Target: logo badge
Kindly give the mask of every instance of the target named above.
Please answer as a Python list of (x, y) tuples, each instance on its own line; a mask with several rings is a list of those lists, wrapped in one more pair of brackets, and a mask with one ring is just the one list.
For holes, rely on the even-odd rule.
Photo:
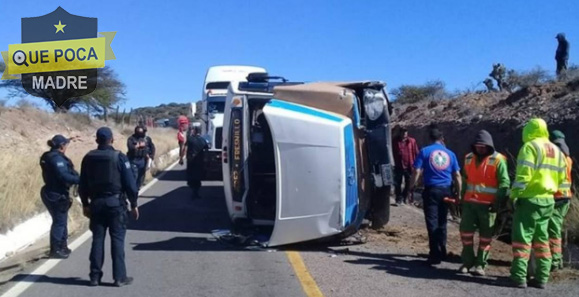
[(116, 32), (97, 32), (97, 18), (77, 16), (69, 13), (59, 6), (54, 12), (37, 17), (22, 18), (21, 23), (21, 44), (10, 44), (8, 51), (1, 53), (7, 67), (1, 79), (21, 79), (22, 86), (31, 95), (52, 100), (56, 106), (62, 106), (71, 98), (75, 98), (89, 94), (95, 90), (98, 82), (97, 69), (105, 67), (105, 60), (115, 59), (110, 44)]
[(438, 170), (443, 170), (447, 169), (450, 165), (450, 158), (448, 154), (445, 151), (441, 150), (436, 150), (431, 153), (430, 158), (430, 162), (433, 167)]

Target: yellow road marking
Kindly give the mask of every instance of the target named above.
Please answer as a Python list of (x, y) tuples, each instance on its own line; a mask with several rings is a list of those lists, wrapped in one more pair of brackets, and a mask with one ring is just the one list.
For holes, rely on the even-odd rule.
[(301, 284), (304, 291), (308, 297), (322, 297), (324, 296), (311, 275), (308, 270), (299, 252), (293, 251), (286, 252), (288, 259), (298, 278)]

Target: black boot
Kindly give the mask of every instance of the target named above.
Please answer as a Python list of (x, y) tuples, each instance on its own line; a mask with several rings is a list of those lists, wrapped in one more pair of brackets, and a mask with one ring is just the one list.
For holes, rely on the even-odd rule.
[(102, 275), (100, 278), (94, 277), (96, 278), (91, 278), (90, 281), (89, 286), (93, 287), (98, 286), (102, 284)]
[(116, 287), (120, 287), (132, 284), (133, 280), (133, 277), (125, 277), (125, 279), (123, 280), (115, 280), (114, 284)]
[(68, 258), (70, 254), (65, 251), (59, 249), (57, 250), (52, 250), (49, 255), (50, 258), (57, 259), (66, 259)]
[(66, 253), (70, 255), (72, 251), (72, 250), (68, 248), (68, 246), (67, 241), (64, 241), (61, 247), (61, 250)]

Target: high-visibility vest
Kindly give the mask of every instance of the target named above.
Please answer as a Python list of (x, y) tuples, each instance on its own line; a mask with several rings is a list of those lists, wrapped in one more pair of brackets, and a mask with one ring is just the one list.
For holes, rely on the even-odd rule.
[(564, 177), (566, 170), (565, 157), (558, 147), (550, 142), (547, 138), (538, 138), (524, 144), (519, 153), (517, 164), (517, 171), (515, 181), (512, 186), (511, 196), (517, 198), (536, 198), (553, 199), (554, 195), (566, 182)]
[(572, 197), (572, 192), (571, 188), (572, 184), (572, 170), (573, 162), (571, 158), (572, 157), (567, 156), (565, 160), (566, 162), (566, 183), (563, 184), (559, 186), (559, 190), (554, 195), (555, 199), (569, 198)]
[(472, 153), (467, 154), (465, 158), (465, 170), (467, 177), (466, 191), (464, 197), (464, 201), (467, 202), (490, 205), (495, 201), (499, 188), (499, 181), (497, 177), (497, 166), (501, 160), (506, 160), (506, 157), (499, 153), (495, 152), (493, 154), (484, 158), (477, 167), (476, 156)]

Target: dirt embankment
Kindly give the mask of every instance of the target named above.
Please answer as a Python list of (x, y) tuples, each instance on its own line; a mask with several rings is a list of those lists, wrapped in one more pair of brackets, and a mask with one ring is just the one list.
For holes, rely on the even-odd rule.
[(400, 125), (408, 128), (412, 136), (416, 138), (421, 146), (429, 143), (426, 126), (434, 124), (441, 128), (445, 134), (445, 140), (447, 144), (460, 158), (469, 152), (470, 146), (477, 132), (482, 129), (489, 131), (493, 136), (496, 148), (508, 156), (512, 154), (515, 158), (522, 143), (522, 126), (533, 117), (540, 117), (546, 120), (550, 130), (559, 129), (567, 135), (566, 140), (570, 148), (573, 157), (579, 158), (579, 138), (574, 137), (579, 126), (579, 80), (568, 84), (556, 83), (529, 87), (511, 94), (505, 93), (493, 93), (471, 94), (452, 100), (444, 100), (405, 105), (395, 105), (395, 125)]

